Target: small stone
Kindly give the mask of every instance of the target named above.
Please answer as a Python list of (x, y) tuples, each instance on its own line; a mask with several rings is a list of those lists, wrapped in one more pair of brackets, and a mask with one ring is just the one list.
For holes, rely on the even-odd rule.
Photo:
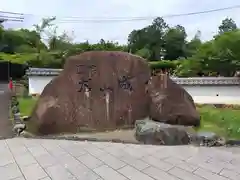
[(20, 134), (20, 136), (27, 138), (30, 138), (35, 136), (29, 132), (25, 131), (22, 131)]
[(197, 135), (198, 137), (206, 139), (214, 139), (218, 137), (215, 133), (211, 132), (198, 132)]
[(26, 127), (26, 125), (24, 124), (16, 124), (15, 126), (14, 124), (14, 129), (25, 129)]
[(135, 136), (137, 140), (144, 143), (145, 144), (149, 144), (168, 145), (186, 145), (190, 143), (190, 139), (188, 135), (187, 129), (183, 126), (171, 125), (157, 122), (147, 119), (143, 120), (140, 120), (136, 121), (135, 125), (136, 129)]
[(23, 121), (27, 121), (31, 118), (28, 116), (23, 116), (22, 119)]
[(195, 137), (191, 137), (193, 138), (191, 139), (193, 144), (199, 144), (201, 146), (205, 146), (209, 147), (216, 146), (221, 146), (225, 145), (225, 139), (219, 136), (215, 133), (211, 132), (200, 132), (196, 133)]
[(19, 134), (24, 130), (26, 129), (26, 125), (24, 124), (15, 124), (13, 128), (13, 131)]

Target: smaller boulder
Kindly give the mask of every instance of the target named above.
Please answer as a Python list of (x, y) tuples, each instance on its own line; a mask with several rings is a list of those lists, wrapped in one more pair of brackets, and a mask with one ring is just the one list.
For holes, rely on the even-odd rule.
[(31, 133), (27, 131), (23, 130), (24, 131), (20, 132), (19, 136), (26, 138), (34, 138), (34, 135)]
[(193, 99), (189, 93), (182, 87), (169, 78), (167, 74), (160, 74), (152, 77), (148, 84), (148, 91), (151, 97), (150, 112), (149, 117), (155, 121), (161, 122), (163, 123), (175, 125), (194, 126), (200, 126), (200, 116), (196, 109)]
[(28, 116), (23, 116), (22, 119), (24, 121), (29, 121), (30, 119), (30, 117)]
[(225, 139), (212, 132), (200, 132), (196, 133), (197, 134), (191, 136), (191, 143), (195, 145), (205, 146), (210, 147), (217, 146), (221, 146), (225, 145)]
[(157, 122), (147, 119), (143, 120), (137, 120), (135, 124), (136, 131), (135, 133), (135, 137), (138, 141), (144, 143), (144, 144), (165, 145), (186, 145), (190, 143), (190, 139), (188, 133), (187, 128), (183, 126), (171, 125)]
[(24, 131), (26, 129), (26, 125), (24, 124), (23, 124), (17, 123), (19, 124), (15, 124), (13, 128), (13, 131), (18, 135), (20, 135), (22, 131)]

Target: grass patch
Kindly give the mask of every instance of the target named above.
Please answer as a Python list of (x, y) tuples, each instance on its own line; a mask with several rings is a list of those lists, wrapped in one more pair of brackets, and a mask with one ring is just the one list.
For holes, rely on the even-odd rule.
[[(201, 116), (201, 126), (195, 130), (199, 131), (208, 131), (217, 133), (217, 134), (227, 138), (236, 139), (240, 139), (240, 109), (232, 108), (228, 106), (227, 107), (217, 108), (212, 105), (198, 105), (197, 108)], [(21, 114), (24, 115), (29, 116), (37, 101), (37, 98), (19, 98), (20, 108)], [(29, 121), (28, 123), (30, 127), (35, 127)]]
[(18, 97), (20, 111), (23, 116), (29, 116), (31, 113), (37, 101), (37, 99), (35, 98), (27, 97), (29, 98), (24, 98), (20, 97), (19, 99)]
[(201, 126), (196, 130), (201, 131), (209, 131), (214, 132), (222, 136), (227, 138), (240, 139), (240, 110), (238, 110), (227, 108), (216, 108), (210, 105), (205, 105), (205, 106), (197, 108), (200, 113), (201, 117)]
[[(32, 112), (33, 108), (34, 108), (37, 101), (37, 98), (27, 97), (29, 98), (18, 97), (20, 112), (22, 116), (30, 116)], [(26, 125), (28, 133), (29, 132), (35, 134), (37, 133), (37, 128), (36, 124), (32, 121), (28, 121), (24, 122)]]

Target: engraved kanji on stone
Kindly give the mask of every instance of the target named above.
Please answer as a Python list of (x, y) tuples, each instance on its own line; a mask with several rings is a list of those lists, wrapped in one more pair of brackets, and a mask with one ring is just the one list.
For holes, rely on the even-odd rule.
[(78, 85), (79, 83), (80, 87), (78, 91), (78, 92), (82, 92), (84, 89), (84, 91), (88, 90), (86, 91), (91, 91), (91, 87), (89, 86), (89, 82), (91, 79), (86, 80), (82, 79), (84, 80), (79, 80)]
[(76, 66), (77, 68), (77, 74), (89, 74), (91, 78), (97, 71), (97, 69), (95, 65), (78, 65)]
[(130, 79), (132, 79), (128, 76), (123, 76), (118, 79), (118, 83), (119, 87), (125, 90), (133, 91), (133, 88), (130, 82)]

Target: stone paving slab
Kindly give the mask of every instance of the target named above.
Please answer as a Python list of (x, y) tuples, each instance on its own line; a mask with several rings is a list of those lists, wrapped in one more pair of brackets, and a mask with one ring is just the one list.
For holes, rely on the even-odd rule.
[(104, 142), (74, 141), (42, 139), (33, 139), (15, 138), (0, 141), (0, 168), (1, 180), (113, 180), (204, 180), (240, 180), (240, 154), (216, 148), (197, 147), (189, 146), (165, 146), (139, 145)]

